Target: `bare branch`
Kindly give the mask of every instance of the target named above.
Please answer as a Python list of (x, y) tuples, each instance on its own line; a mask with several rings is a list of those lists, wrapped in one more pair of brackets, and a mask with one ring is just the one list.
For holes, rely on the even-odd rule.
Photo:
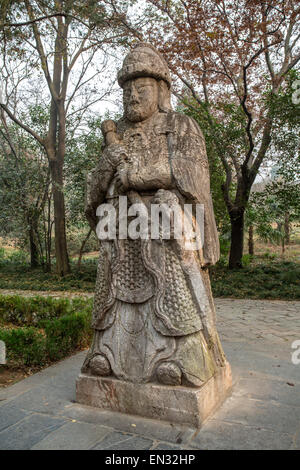
[[(53, 83), (51, 79), (47, 60), (46, 56), (41, 39), (41, 37), (36, 23), (33, 22), (32, 26), (37, 48), (41, 62), (43, 72), (47, 81), (52, 97), (56, 103), (58, 99), (58, 96), (54, 88)], [(35, 19), (31, 5), (28, 0), (24, 0), (26, 6), (27, 12), (31, 20)]]
[(91, 29), (91, 25), (89, 25), (82, 20), (82, 19), (68, 13), (61, 12), (56, 12), (56, 13), (43, 16), (36, 18), (31, 19), (28, 21), (17, 23), (6, 23), (0, 24), (0, 28), (11, 28), (9, 27), (15, 28), (32, 25), (39, 22), (43, 21), (47, 19), (49, 20), (53, 18), (59, 17), (63, 17), (76, 20), (85, 26)]
[(34, 131), (25, 124), (18, 119), (15, 115), (13, 115), (6, 105), (2, 103), (0, 103), (0, 107), (5, 111), (10, 118), (12, 120), (22, 128), (30, 134), (44, 147), (45, 147), (45, 143), (41, 136), (40, 136)]

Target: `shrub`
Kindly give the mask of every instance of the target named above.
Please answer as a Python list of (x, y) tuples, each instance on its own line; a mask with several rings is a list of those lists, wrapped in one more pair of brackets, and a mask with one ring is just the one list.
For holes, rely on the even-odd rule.
[(91, 320), (91, 315), (87, 312), (82, 312), (62, 317), (58, 319), (51, 320), (47, 320), (44, 322), (44, 326), (46, 337), (46, 349), (49, 360), (53, 361), (62, 358), (76, 349), (86, 347), (88, 346), (92, 335), (92, 331), (90, 326)]
[(218, 263), (217, 265), (210, 268), (211, 279), (213, 295), (217, 297), (226, 297), (245, 298), (295, 300), (300, 298), (300, 271), (299, 264), (291, 262), (270, 262), (267, 264), (258, 264), (260, 265), (251, 264), (239, 270), (231, 270)]
[(61, 316), (77, 312), (87, 308), (91, 311), (92, 300), (79, 298), (71, 300), (65, 299), (56, 299), (49, 297), (43, 297), (39, 296), (31, 297), (24, 297), (16, 295), (0, 295), (0, 320), (12, 323), (19, 326), (38, 326), (42, 320), (59, 318)]
[(32, 366), (42, 365), (46, 362), (45, 345), (45, 339), (42, 333), (33, 327), (25, 328), (3, 329), (0, 328), (0, 339), (5, 342), (8, 360), (19, 365)]
[(247, 267), (250, 266), (252, 259), (252, 255), (248, 254), (244, 254), (242, 257), (242, 263), (243, 267)]
[[(30, 298), (25, 298), (18, 296), (0, 296), (0, 318), (4, 326), (0, 328), (0, 339), (6, 343), (8, 360), (16, 365), (35, 366), (41, 366), (53, 361), (61, 359), (77, 349), (87, 347), (90, 342), (92, 335), (91, 322), (92, 300), (80, 299), (56, 299), (40, 297)], [(30, 325), (10, 329), (5, 322), (13, 323), (17, 325)]]

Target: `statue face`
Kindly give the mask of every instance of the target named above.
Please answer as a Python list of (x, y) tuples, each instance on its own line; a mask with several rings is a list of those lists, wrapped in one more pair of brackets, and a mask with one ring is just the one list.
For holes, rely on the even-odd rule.
[(124, 114), (129, 121), (136, 122), (142, 121), (150, 117), (158, 108), (158, 83), (154, 78), (148, 77), (142, 77), (126, 81), (123, 88), (123, 94)]

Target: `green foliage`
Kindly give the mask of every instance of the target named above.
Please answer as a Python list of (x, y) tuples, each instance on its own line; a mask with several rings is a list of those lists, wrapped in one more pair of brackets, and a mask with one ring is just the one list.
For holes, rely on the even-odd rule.
[(76, 312), (84, 309), (85, 310), (91, 311), (91, 300), (79, 299), (67, 300), (69, 299), (57, 299), (50, 297), (42, 297), (38, 296), (32, 297), (24, 297), (17, 295), (0, 295), (0, 322), (6, 323), (8, 322), (20, 326), (40, 326), (45, 319), (55, 319), (65, 315), (70, 315)]
[(3, 267), (8, 266), (12, 267), (19, 266), (25, 267), (24, 266), (28, 265), (28, 254), (22, 250), (15, 250), (10, 253), (6, 253), (4, 249), (5, 248), (0, 248), (0, 268)]
[[(190, 100), (186, 100), (187, 106), (182, 109), (180, 107), (177, 111), (182, 111), (186, 114), (195, 119), (204, 135), (210, 171), (210, 184), (213, 201), (214, 210), (217, 226), (221, 234), (228, 232), (228, 227), (230, 227), (230, 222), (223, 196), (222, 185), (225, 180), (225, 174), (224, 169), (220, 161), (216, 147), (216, 136), (222, 132), (220, 123), (214, 122), (213, 131), (212, 128), (209, 113), (204, 102), (202, 106), (197, 105), (195, 102), (192, 102), (193, 108), (189, 108)], [(230, 132), (234, 134), (232, 123), (229, 123)], [(227, 139), (234, 139), (233, 135), (229, 135)], [(223, 134), (223, 146), (225, 143), (225, 139)]]
[[(73, 225), (68, 227), (67, 232), (68, 252), (69, 250), (70, 255), (78, 255), (80, 251), (81, 245), (88, 232), (89, 228), (86, 222), (80, 221), (84, 214), (79, 214), (77, 219)], [(85, 253), (99, 251), (99, 241), (93, 231), (90, 236), (85, 245), (84, 250)]]
[(230, 243), (230, 232), (227, 232), (220, 234), (219, 239), (220, 246), (220, 250), (221, 256), (227, 256), (229, 251)]
[(242, 257), (242, 266), (246, 267), (251, 265), (252, 256), (248, 254), (244, 254)]
[(0, 340), (5, 341), (8, 360), (15, 364), (29, 366), (36, 366), (45, 364), (46, 360), (45, 340), (44, 335), (33, 327), (20, 328), (8, 329), (0, 328)]
[(80, 271), (77, 268), (76, 262), (71, 262), (71, 273), (63, 277), (59, 276), (55, 273), (44, 272), (41, 268), (32, 269), (28, 266), (6, 263), (0, 267), (0, 289), (16, 289), (42, 291), (78, 291), (93, 292), (95, 285), (98, 255), (97, 258), (83, 259)]
[(276, 253), (272, 253), (268, 251), (266, 251), (262, 256), (267, 259), (272, 260), (276, 259), (277, 258), (277, 254)]
[[(27, 133), (14, 124), (7, 126), (0, 122), (0, 202), (1, 207), (0, 218), (0, 235), (9, 235), (22, 248), (26, 247), (28, 252), (29, 238), (31, 233), (31, 240), (36, 245), (37, 257), (42, 258), (42, 246), (41, 239), (44, 235), (45, 229), (43, 222), (44, 211), (49, 189), (49, 181), (48, 164), (45, 154), (37, 143), (29, 137)], [(40, 116), (33, 107), (20, 119), (25, 123), (32, 126), (36, 131), (37, 125), (33, 125), (32, 119), (36, 122), (40, 122)]]
[(5, 251), (3, 247), (0, 247), (0, 268), (5, 262)]
[[(275, 244), (285, 245), (287, 236), (286, 229), (291, 223), (300, 220), (300, 187), (299, 183), (300, 167), (299, 139), (300, 127), (300, 106), (293, 103), (292, 96), (294, 90), (292, 85), (300, 76), (296, 70), (291, 70), (276, 96), (269, 90), (265, 93), (264, 99), (273, 118), (272, 145), (272, 159), (269, 165), (271, 169), (270, 176), (263, 182), (257, 184), (257, 190), (251, 194), (246, 214), (246, 224), (254, 226), (261, 240)], [(273, 226), (277, 223), (277, 229)]]
[[(17, 296), (1, 296), (0, 325), (0, 339), (5, 342), (9, 362), (19, 366), (41, 366), (60, 359), (74, 351), (88, 346), (92, 338), (91, 319), (91, 301), (82, 299), (75, 299), (71, 302), (65, 299), (39, 298), (28, 299)], [(35, 324), (36, 326), (13, 328), (8, 327), (10, 321), (18, 325), (26, 325)], [(5, 310), (9, 309), (10, 314)]]
[(50, 321), (49, 320), (44, 322), (44, 327), (46, 335), (46, 350), (49, 360), (52, 361), (57, 360), (64, 357), (71, 352), (78, 348), (88, 347), (92, 336), (92, 331), (90, 326), (91, 320), (91, 316), (90, 312), (80, 312), (69, 315)]
[(292, 262), (287, 262), (265, 261), (258, 265), (252, 264), (249, 257), (249, 264), (242, 269), (234, 270), (230, 270), (224, 266), (218, 264), (210, 269), (213, 295), (217, 297), (247, 298), (252, 299), (267, 299), (296, 300), (300, 300), (300, 265)]

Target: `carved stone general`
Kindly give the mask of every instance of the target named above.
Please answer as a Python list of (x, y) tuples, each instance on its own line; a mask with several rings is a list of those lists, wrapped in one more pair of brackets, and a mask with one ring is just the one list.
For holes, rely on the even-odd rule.
[[(105, 144), (99, 163), (90, 178), (87, 192), (86, 215), (94, 230), (97, 224), (96, 209), (107, 203), (114, 205), (120, 222), (124, 211), (129, 215), (131, 206), (139, 202), (149, 215), (153, 204), (165, 205), (185, 217), (184, 206), (202, 204), (204, 209), (203, 245), (193, 250), (187, 248), (188, 238), (133, 238), (120, 236), (121, 228), (116, 226), (116, 238), (101, 241), (93, 313), (94, 338), (77, 381), (77, 402), (112, 410), (198, 426), (227, 396), (231, 387), (231, 373), (217, 333), (215, 311), (210, 286), (208, 267), (219, 259), (219, 246), (210, 190), (209, 170), (204, 138), (196, 122), (188, 116), (173, 111), (170, 102), (170, 74), (164, 59), (151, 45), (139, 43), (129, 52), (118, 75), (118, 81), (123, 90), (124, 116), (117, 122), (105, 121), (102, 126)], [(127, 196), (126, 207), (120, 208), (120, 196)], [(197, 223), (192, 216), (192, 225)]]

